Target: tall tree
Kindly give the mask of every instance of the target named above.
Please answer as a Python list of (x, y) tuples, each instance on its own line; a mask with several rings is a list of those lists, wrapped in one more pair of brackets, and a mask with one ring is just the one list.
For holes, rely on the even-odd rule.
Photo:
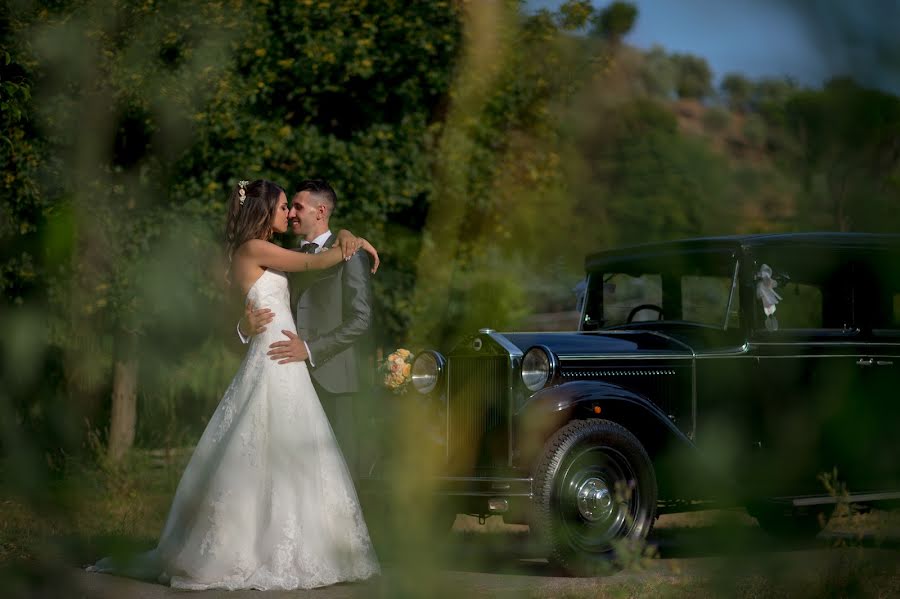
[(4, 1), (0, 19), (0, 162), (3, 174), (0, 184), (6, 198), (0, 205), (0, 288), (4, 303), (20, 306), (36, 290), (40, 288), (40, 281), (36, 279), (39, 270), (40, 252), (36, 237), (39, 228), (45, 223), (46, 211), (52, 210), (52, 202), (48, 201), (39, 183), (44, 148), (37, 134), (34, 121), (34, 82), (30, 74), (27, 58), (20, 50), (10, 7)]
[(595, 35), (599, 35), (616, 45), (620, 44), (622, 40), (633, 28), (637, 20), (639, 12), (637, 7), (633, 3), (617, 0), (599, 12), (592, 20), (594, 27), (593, 31)]
[(752, 92), (752, 83), (744, 76), (738, 73), (729, 73), (724, 76), (720, 85), (721, 90), (726, 97), (729, 106), (733, 111), (743, 112), (747, 110)]
[(590, 76), (604, 68), (594, 60), (586, 39), (567, 34), (559, 25), (568, 17), (544, 11), (522, 19), (514, 3), (488, 2), (467, 4), (464, 52), (453, 88), (450, 107), (437, 150), (435, 187), (418, 264), (413, 325), (410, 335), (414, 342), (450, 346), (462, 335), (484, 326), (512, 327), (529, 311), (529, 281), (540, 275), (527, 264), (566, 245), (560, 236), (568, 230), (573, 214), (562, 167), (563, 127), (560, 109)]
[(562, 30), (571, 31), (581, 29), (591, 20), (594, 13), (594, 9), (590, 0), (567, 0), (559, 7), (556, 21)]
[(678, 65), (660, 45), (654, 45), (650, 50), (644, 53), (638, 76), (642, 86), (647, 93), (653, 96), (669, 100), (675, 96), (678, 74)]
[(895, 230), (897, 223), (894, 207), (900, 198), (900, 98), (882, 91), (864, 88), (849, 79), (836, 79), (829, 82), (823, 90), (798, 92), (787, 102), (786, 119), (789, 130), (800, 140), (792, 165), (802, 173), (805, 188), (800, 216), (808, 225), (834, 230)]
[[(172, 6), (137, 6), (130, 2), (36, 5), (16, 23), (19, 35), (36, 41), (25, 49), (36, 79), (42, 83), (36, 111), (46, 135), (47, 164), (55, 166), (59, 187), (42, 190), (71, 216), (72, 252), (60, 276), (44, 276), (52, 298), (56, 298), (55, 339), (72, 356), (69, 371), (85, 360), (106, 363), (110, 378), (111, 412), (108, 441), (108, 457), (119, 461), (130, 446), (135, 436), (139, 338), (157, 313), (147, 302), (141, 281), (166, 230), (172, 231), (172, 223), (191, 218), (184, 204), (168, 195), (174, 163), (191, 141), (185, 134), (191, 114), (210, 97), (207, 91), (221, 78), (223, 59), (227, 54), (227, 30), (236, 31), (239, 22), (229, 10), (211, 3), (198, 5), (187, 15)], [(191, 268), (174, 269), (173, 273), (189, 274)]]
[(672, 59), (676, 66), (676, 90), (678, 97), (685, 99), (702, 99), (708, 97), (712, 92), (712, 73), (705, 59), (689, 54), (673, 54)]

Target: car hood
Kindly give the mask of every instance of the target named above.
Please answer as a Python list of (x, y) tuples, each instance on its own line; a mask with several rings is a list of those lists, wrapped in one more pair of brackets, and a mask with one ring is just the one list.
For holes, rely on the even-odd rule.
[(642, 354), (665, 355), (692, 355), (693, 351), (685, 344), (663, 334), (643, 331), (605, 331), (599, 332), (546, 333), (542, 332), (533, 333), (498, 333), (524, 352), (536, 345), (545, 345), (558, 356), (588, 356), (602, 354), (638, 355)]

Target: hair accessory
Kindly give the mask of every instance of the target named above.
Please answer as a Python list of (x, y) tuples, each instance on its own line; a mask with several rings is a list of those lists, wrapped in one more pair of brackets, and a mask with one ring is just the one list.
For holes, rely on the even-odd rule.
[(239, 188), (239, 198), (240, 196), (239, 203), (242, 207), (246, 198), (246, 193), (245, 188), (250, 182), (246, 180), (241, 180), (238, 182)]

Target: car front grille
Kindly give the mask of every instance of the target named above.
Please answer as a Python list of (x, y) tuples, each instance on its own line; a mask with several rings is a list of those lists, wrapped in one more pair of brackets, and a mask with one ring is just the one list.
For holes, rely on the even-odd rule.
[(449, 357), (449, 461), (464, 469), (474, 467), (497, 467), (506, 465), (508, 458), (508, 405), (509, 358), (505, 356), (481, 356), (477, 357)]

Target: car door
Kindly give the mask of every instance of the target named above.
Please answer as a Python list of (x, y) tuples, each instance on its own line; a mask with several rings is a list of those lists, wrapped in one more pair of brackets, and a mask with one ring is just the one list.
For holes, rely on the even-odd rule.
[[(859, 331), (854, 322), (852, 272), (843, 249), (809, 244), (787, 243), (754, 248), (749, 259), (752, 306), (749, 355), (754, 358), (750, 426), (755, 428), (756, 457), (748, 475), (756, 493), (769, 496), (821, 495), (827, 493), (818, 476), (837, 468), (842, 472), (851, 466), (852, 458), (843, 451), (853, 434), (840, 424), (858, 392), (859, 374)], [(777, 294), (774, 313), (766, 314), (761, 286), (767, 286)]]
[(900, 248), (873, 248), (860, 254), (855, 265), (856, 294), (863, 345), (858, 363), (860, 378), (860, 391), (852, 408), (853, 414), (847, 420), (849, 426), (856, 426), (855, 443), (851, 451), (857, 458), (857, 474), (847, 483), (851, 491), (900, 491), (900, 398), (897, 393), (900, 386)]

